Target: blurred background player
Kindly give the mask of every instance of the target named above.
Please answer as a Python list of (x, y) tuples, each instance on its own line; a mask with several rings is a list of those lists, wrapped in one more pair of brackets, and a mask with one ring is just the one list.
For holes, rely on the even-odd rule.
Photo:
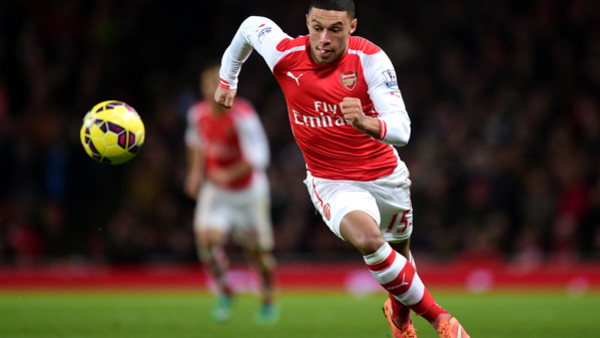
[(218, 293), (216, 306), (212, 314), (215, 320), (226, 321), (231, 315), (233, 290), (226, 277), (229, 262), (225, 248), (230, 238), (242, 247), (251, 265), (256, 268), (260, 276), (262, 305), (256, 319), (269, 324), (277, 319), (276, 309), (273, 303), (273, 271), (276, 263), (272, 253), (274, 243), (270, 215), (270, 201), (269, 184), (265, 170), (268, 165), (270, 153), (268, 141), (258, 115), (253, 106), (246, 100), (237, 97), (234, 108), (226, 109), (215, 103), (213, 99), (215, 88), (219, 81), (219, 66), (212, 66), (202, 70), (200, 77), (200, 88), (203, 99), (191, 106), (188, 112), (188, 124), (185, 136), (185, 141), (188, 152), (187, 174), (184, 188), (187, 195), (197, 200), (193, 224), (199, 258), (215, 279)]
[(357, 28), (354, 2), (350, 0), (314, 0), (309, 7), (305, 22), (310, 34), (292, 38), (270, 19), (257, 16), (248, 17), (240, 26), (223, 56), (220, 72), (221, 81), (214, 100), (227, 107), (235, 107), (235, 97), (242, 65), (254, 49), (263, 57), (283, 91), (288, 108), (289, 119), (294, 136), (304, 156), (307, 168), (306, 185), (313, 204), (333, 233), (352, 244), (360, 253), (373, 276), (390, 294), (383, 307), (394, 337), (417, 337), (410, 314), (411, 310), (426, 319), (443, 338), (468, 337), (458, 320), (437, 304), (416, 272), (410, 249), (410, 238), (413, 230), (409, 171), (394, 147), (407, 145), (411, 132), (411, 123), (397, 81), (394, 67), (388, 56), (377, 46), (363, 38), (351, 36)]

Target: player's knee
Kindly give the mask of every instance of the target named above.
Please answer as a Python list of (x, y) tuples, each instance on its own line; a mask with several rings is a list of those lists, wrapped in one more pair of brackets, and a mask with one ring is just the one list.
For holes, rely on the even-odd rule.
[(352, 243), (359, 252), (363, 255), (371, 254), (377, 251), (381, 246), (385, 244), (385, 240), (383, 238), (380, 233), (372, 232), (366, 232), (368, 233), (363, 233), (359, 236), (356, 237)]
[(408, 239), (400, 242), (390, 243), (390, 244), (394, 250), (401, 254), (408, 259), (410, 256), (410, 239)]
[(225, 240), (225, 235), (221, 232), (216, 230), (210, 229), (204, 229), (206, 230), (196, 231), (196, 240), (199, 245), (205, 247), (210, 247), (223, 245)]
[(269, 251), (259, 250), (251, 250), (247, 251), (248, 256), (250, 257), (253, 264), (261, 273), (269, 273), (274, 269), (276, 265), (276, 261), (273, 255)]
[(358, 211), (354, 211), (347, 214), (342, 220), (340, 227), (340, 232), (344, 238), (348, 241), (360, 252), (364, 255), (376, 252), (381, 246), (385, 244), (385, 241), (377, 223), (370, 216), (363, 212)]

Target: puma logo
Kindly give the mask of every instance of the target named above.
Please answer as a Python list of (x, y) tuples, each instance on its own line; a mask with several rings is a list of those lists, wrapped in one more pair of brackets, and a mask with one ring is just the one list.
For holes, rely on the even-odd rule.
[(299, 78), (304, 74), (302, 73), (298, 76), (297, 77), (292, 74), (292, 73), (288, 71), (286, 75), (290, 77), (295, 80), (298, 86), (299, 86)]
[(398, 284), (387, 288), (387, 290), (393, 290), (410, 284), (405, 281), (406, 275), (404, 272), (402, 279), (402, 281)]
[(410, 283), (405, 282), (406, 274), (403, 274), (402, 283), (401, 281), (400, 286), (410, 285), (408, 284)]

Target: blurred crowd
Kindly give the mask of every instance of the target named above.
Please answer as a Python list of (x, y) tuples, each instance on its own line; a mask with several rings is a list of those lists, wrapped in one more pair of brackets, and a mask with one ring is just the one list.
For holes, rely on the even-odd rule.
[[(190, 226), (195, 203), (181, 192), (186, 161), (183, 136), (188, 106), (198, 98), (198, 75), (202, 66), (218, 59), (246, 15), (263, 15), (272, 18), (291, 36), (306, 34), (304, 2), (222, 0), (217, 2), (82, 0), (9, 0), (0, 2), (0, 260), (2, 264), (30, 264), (61, 260), (110, 263), (151, 262), (191, 262), (197, 259)], [(368, 1), (357, 0), (358, 34), (381, 46), (393, 61), (412, 124), (411, 142), (398, 150), (411, 171), (414, 214), (413, 251), (437, 259), (498, 259), (528, 265), (550, 261), (565, 263), (600, 259), (600, 2), (592, 0), (488, 1)], [(278, 259), (357, 259), (357, 252), (332, 234), (314, 211), (304, 187), (304, 163), (291, 134), (283, 96), (264, 61), (255, 52), (244, 66), (238, 93), (256, 104), (271, 143), (272, 163), (269, 172), (273, 199), (272, 210)], [(135, 160), (120, 166), (99, 165), (85, 155), (78, 138), (83, 115), (96, 103), (110, 99), (124, 100), (138, 110), (146, 125), (146, 142)]]

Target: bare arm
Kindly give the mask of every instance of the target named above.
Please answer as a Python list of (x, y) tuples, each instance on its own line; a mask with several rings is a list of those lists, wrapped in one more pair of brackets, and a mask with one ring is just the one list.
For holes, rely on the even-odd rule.
[(204, 165), (203, 154), (201, 149), (192, 147), (187, 147), (187, 155), (188, 159), (187, 170), (186, 176), (184, 184), (184, 191), (186, 195), (193, 199), (197, 198), (199, 190), (204, 178), (203, 175)]
[(207, 179), (212, 182), (218, 185), (225, 185), (230, 183), (247, 174), (252, 171), (252, 167), (246, 160), (241, 160), (236, 163), (225, 168), (216, 169), (207, 173)]

